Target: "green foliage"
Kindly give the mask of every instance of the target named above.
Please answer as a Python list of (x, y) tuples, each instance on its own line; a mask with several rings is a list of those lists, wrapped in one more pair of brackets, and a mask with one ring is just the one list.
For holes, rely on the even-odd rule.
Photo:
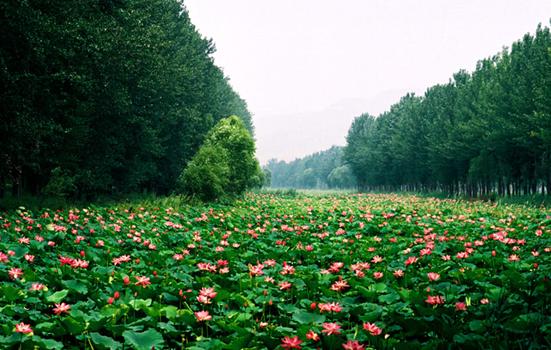
[(16, 195), (46, 193), (61, 196), (84, 198), (100, 195), (117, 195), (141, 191), (167, 193), (173, 190), (181, 170), (197, 151), (210, 127), (226, 116), (238, 113), (252, 133), (252, 123), (246, 104), (232, 88), (221, 70), (213, 62), (214, 44), (200, 35), (192, 24), (185, 8), (180, 0), (124, 0), (67, 2), (62, 0), (41, 1), (7, 1), (0, 6), (0, 109), (0, 193), (10, 190)]
[(268, 168), (264, 168), (262, 169), (264, 176), (263, 174), (264, 178), (263, 186), (266, 187), (270, 187), (271, 185), (271, 179), (272, 175), (270, 170)]
[(161, 349), (164, 342), (162, 335), (154, 329), (150, 329), (144, 332), (126, 331), (123, 334), (125, 341), (135, 349), (138, 350), (148, 350), (153, 348), (157, 348)]
[[(174, 208), (173, 198), (106, 206), (99, 205), (32, 211), (22, 208), (2, 213), (2, 237), (0, 245), (0, 349), (283, 349), (290, 338), (300, 340), (302, 349), (376, 348), (380, 349), (549, 349), (551, 325), (551, 219), (546, 208), (389, 194), (299, 193), (266, 190), (262, 193), (249, 194), (228, 204), (219, 202)], [(19, 333), (24, 327), (33, 334)]]
[(551, 36), (549, 28), (538, 26), (535, 35), (528, 34), (507, 49), (493, 57), (480, 61), (472, 74), (462, 71), (455, 74), (448, 84), (432, 86), (420, 97), (408, 94), (386, 112), (376, 117), (363, 115), (356, 118), (349, 130), (344, 156), (345, 161), (350, 167), (361, 189), (376, 190), (435, 191), (458, 195), (476, 196), (546, 194), (551, 193)]
[(223, 196), (228, 185), (230, 170), (228, 164), (228, 155), (225, 149), (218, 145), (206, 144), (200, 148), (195, 157), (188, 163), (179, 180), (181, 192), (190, 195), (194, 195), (205, 201), (211, 201)]
[(251, 188), (260, 187), (263, 182), (263, 175), (258, 162), (254, 155), (255, 151), (255, 147), (254, 140), (241, 119), (235, 115), (221, 120), (208, 134), (205, 143), (222, 147), (228, 153), (229, 182), (225, 192), (239, 195)]
[(288, 163), (284, 161), (270, 160), (264, 168), (271, 173), (271, 186), (277, 188), (327, 189), (328, 188), (354, 188), (356, 184), (353, 176), (349, 176), (348, 167), (343, 164), (343, 148), (335, 146), (325, 151), (318, 152), (308, 156), (300, 158)]
[(60, 303), (67, 295), (69, 291), (67, 290), (61, 290), (63, 291), (59, 291), (52, 294), (46, 298), (47, 301), (53, 303)]
[(203, 145), (182, 173), (180, 179), (180, 189), (182, 193), (198, 197), (203, 200), (210, 201), (218, 199), (224, 196), (242, 195), (248, 189), (261, 187), (264, 180), (264, 175), (254, 155), (255, 149), (254, 141), (242, 120), (236, 116), (231, 116), (222, 120), (209, 132)]
[(57, 167), (52, 170), (48, 183), (43, 190), (44, 195), (56, 196), (64, 198), (74, 194), (76, 189), (75, 182), (75, 177), (69, 174), (61, 168)]
[(352, 171), (348, 165), (343, 165), (333, 169), (327, 178), (327, 182), (330, 188), (343, 189), (349, 189), (354, 187), (355, 181)]

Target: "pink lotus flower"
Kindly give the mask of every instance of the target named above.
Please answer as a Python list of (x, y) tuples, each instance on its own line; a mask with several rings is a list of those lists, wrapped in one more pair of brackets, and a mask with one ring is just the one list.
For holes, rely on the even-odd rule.
[(334, 273), (338, 273), (340, 270), (344, 265), (344, 263), (340, 262), (334, 262), (330, 267), (328, 270), (329, 272)]
[(283, 262), (283, 268), (281, 272), (280, 272), (282, 275), (293, 274), (295, 273), (295, 268), (293, 266), (289, 265), (285, 262)]
[(320, 303), (317, 305), (320, 310), (321, 313), (326, 312), (337, 312), (337, 313), (342, 311), (342, 305), (341, 307), (339, 303), (331, 302), (333, 303)]
[(264, 266), (265, 265), (258, 263), (260, 264), (254, 265), (249, 264), (249, 272), (250, 276), (260, 276), (264, 274), (263, 270)]
[(363, 324), (363, 329), (367, 331), (373, 336), (377, 336), (381, 334), (382, 333), (382, 329), (377, 326), (376, 324), (367, 322)]
[(23, 274), (23, 271), (19, 268), (11, 268), (8, 273), (10, 278), (13, 280), (19, 279)]
[(72, 265), (74, 259), (70, 258), (71, 257), (66, 257), (60, 256), (59, 259), (61, 266), (68, 265)]
[(418, 261), (417, 257), (412, 256), (410, 257), (406, 260), (405, 265), (406, 266), (410, 265)]
[(78, 259), (74, 259), (71, 264), (71, 267), (74, 268), (88, 268), (89, 264), (89, 262), (84, 260)]
[(198, 263), (197, 266), (201, 271), (216, 272), (217, 268), (217, 266), (209, 263)]
[(397, 278), (400, 278), (404, 276), (404, 272), (400, 269), (399, 269), (395, 271), (394, 271), (393, 275)]
[(350, 340), (347, 342), (342, 344), (343, 349), (348, 350), (363, 350), (366, 348), (357, 341)]
[(300, 343), (301, 345), (302, 341), (297, 337), (299, 336), (289, 337), (287, 336), (282, 339), (281, 347), (285, 349), (301, 349)]
[(218, 292), (215, 292), (214, 288), (201, 288), (200, 292), (198, 293), (202, 296), (208, 297), (208, 298), (212, 299), (216, 297), (217, 293)]
[(420, 254), (420, 256), (428, 255), (432, 254), (432, 250), (428, 248), (423, 248), (425, 249), (421, 249)]
[(383, 258), (377, 255), (378, 256), (374, 256), (371, 261), (373, 262), (371, 263), (379, 263), (383, 261)]
[(428, 279), (431, 281), (435, 281), (439, 279), (440, 277), (441, 276), (437, 273), (433, 272), (429, 272), (428, 274), (427, 272)]
[(197, 296), (197, 301), (204, 304), (211, 304), (211, 299), (206, 296), (202, 295), (198, 295), (200, 296)]
[(127, 262), (131, 261), (131, 259), (129, 255), (122, 255), (122, 256), (117, 258), (113, 258), (113, 260), (112, 261), (115, 266), (118, 265), (119, 265), (123, 262)]
[(287, 281), (283, 281), (278, 284), (279, 285), (279, 289), (282, 290), (287, 290), (291, 288), (292, 286), (293, 285), (289, 282)]
[(337, 313), (342, 311), (342, 308), (339, 303), (331, 302), (333, 303), (329, 303), (330, 310)]
[(306, 334), (306, 338), (315, 342), (319, 341), (320, 339), (319, 334), (315, 333), (313, 330), (309, 330)]
[(68, 313), (69, 309), (70, 311), (71, 306), (63, 302), (60, 304), (55, 304), (56, 307), (53, 310), (53, 311), (56, 315), (60, 315), (62, 313)]
[(374, 272), (373, 275), (374, 278), (376, 279), (380, 279), (385, 275), (381, 272)]
[(431, 305), (439, 305), (444, 303), (444, 298), (441, 296), (434, 296), (428, 295), (426, 300), (424, 301), (427, 303)]
[(264, 260), (263, 265), (267, 266), (272, 267), (276, 265), (276, 261), (272, 259), (269, 259), (265, 261)]
[(197, 321), (201, 322), (211, 320), (212, 318), (208, 311), (200, 311), (194, 313), (197, 320)]
[(349, 284), (345, 280), (339, 279), (333, 283), (330, 289), (338, 292), (342, 291), (345, 289), (349, 288)]
[(39, 291), (44, 289), (45, 287), (46, 286), (40, 283), (32, 283), (32, 284), (29, 290), (34, 291)]
[(32, 334), (33, 332), (33, 331), (29, 324), (26, 324), (22, 322), (20, 323), (15, 325), (15, 332), (19, 333), (28, 334)]
[(137, 286), (141, 286), (144, 288), (151, 284), (150, 279), (149, 277), (141, 276), (137, 276), (135, 277), (137, 281), (135, 284)]
[(458, 311), (466, 311), (467, 309), (467, 307), (465, 303), (463, 302), (456, 302), (455, 306), (455, 310)]
[(322, 333), (324, 333), (327, 335), (331, 335), (335, 334), (336, 335), (340, 334), (340, 332), (341, 326), (336, 323), (327, 323), (327, 322), (322, 324), (323, 328)]

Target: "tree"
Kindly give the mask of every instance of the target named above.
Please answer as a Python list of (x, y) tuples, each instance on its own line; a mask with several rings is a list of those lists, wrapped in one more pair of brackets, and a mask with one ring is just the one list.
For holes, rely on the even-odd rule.
[(356, 182), (352, 172), (348, 165), (343, 165), (333, 169), (326, 179), (328, 183), (330, 188), (345, 189), (351, 189), (356, 186)]
[(270, 187), (271, 185), (271, 172), (268, 168), (264, 168), (262, 169), (264, 178), (263, 185), (263, 187)]
[(407, 95), (377, 118), (363, 115), (355, 119), (350, 128), (344, 153), (346, 162), (350, 167), (362, 190), (389, 190), (440, 191), (455, 194), (474, 196), (496, 193), (501, 195), (551, 193), (551, 34), (549, 28), (539, 25), (534, 35), (527, 34), (513, 45), (492, 57), (480, 60), (472, 74), (462, 70), (452, 76), (448, 84), (434, 86), (428, 89), (422, 97)]
[(201, 36), (193, 25), (181, 0), (112, 0), (67, 2), (63, 0), (21, 1), (9, 0), (0, 4), (0, 116), (0, 194), (10, 187), (15, 194), (52, 192), (70, 178), (70, 191), (74, 196), (90, 198), (99, 195), (123, 194), (145, 190), (163, 194), (172, 192), (182, 170), (203, 143), (207, 133), (221, 118), (238, 113), (251, 133), (253, 128), (247, 105), (232, 88), (222, 70), (213, 63), (212, 55), (215, 50), (213, 42)]
[(225, 149), (218, 145), (209, 144), (205, 144), (188, 164), (185, 170), (179, 179), (179, 187), (180, 192), (190, 195), (195, 196), (204, 201), (213, 201), (225, 195), (228, 186), (230, 170), (228, 164), (228, 154)]
[(256, 187), (261, 187), (264, 180), (264, 175), (254, 154), (255, 150), (254, 140), (241, 119), (236, 116), (231, 116), (218, 122), (209, 132), (204, 143), (180, 176), (180, 189), (182, 193), (198, 197), (204, 200), (214, 200), (226, 196), (235, 196), (243, 194), (246, 190)]
[[(271, 172), (271, 186), (278, 188), (322, 188), (336, 188), (341, 186), (340, 181), (330, 181), (330, 174), (337, 168), (343, 166), (343, 147), (334, 146), (329, 149), (287, 162), (271, 159), (265, 168)], [(350, 184), (350, 188), (355, 186), (355, 184)]]

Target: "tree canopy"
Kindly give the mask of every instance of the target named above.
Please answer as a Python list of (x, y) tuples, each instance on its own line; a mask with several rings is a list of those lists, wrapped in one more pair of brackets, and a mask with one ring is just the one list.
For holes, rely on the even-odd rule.
[(305, 157), (296, 159), (290, 162), (280, 161), (273, 159), (269, 161), (265, 168), (271, 174), (271, 186), (277, 188), (296, 188), (311, 189), (344, 188), (349, 189), (355, 187), (355, 180), (348, 166), (342, 162), (343, 148), (335, 146), (330, 149), (312, 154)]
[(204, 143), (180, 176), (180, 188), (183, 193), (208, 201), (219, 199), (220, 197), (240, 195), (249, 189), (262, 186), (264, 179), (264, 175), (255, 156), (255, 146), (254, 141), (242, 120), (236, 116), (231, 116), (218, 122), (207, 135)]
[(163, 194), (172, 191), (183, 168), (197, 151), (208, 131), (221, 119), (233, 114), (238, 114), (252, 133), (252, 122), (246, 104), (232, 88), (222, 71), (213, 62), (214, 43), (200, 36), (194, 27), (182, 2), (175, 0), (119, 0), (79, 1), (47, 0), (9, 1), (0, 4), (0, 116), (0, 194), (10, 187), (14, 193), (29, 192), (33, 194), (51, 191), (79, 197), (86, 197), (97, 194), (113, 194), (147, 190)]
[(551, 193), (551, 37), (549, 27), (538, 26), (535, 35), (526, 34), (523, 38), (493, 57), (479, 61), (474, 72), (458, 71), (447, 84), (433, 86), (422, 96), (406, 95), (388, 111), (376, 117), (366, 114), (359, 116), (350, 127), (344, 152), (345, 163), (350, 166), (360, 188), (366, 190), (435, 190), (467, 195)]

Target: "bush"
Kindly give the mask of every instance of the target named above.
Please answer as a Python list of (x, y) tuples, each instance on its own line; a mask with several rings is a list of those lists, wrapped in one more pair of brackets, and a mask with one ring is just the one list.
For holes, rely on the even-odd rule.
[(180, 193), (197, 197), (206, 201), (212, 201), (228, 195), (240, 195), (249, 189), (262, 186), (264, 176), (257, 160), (254, 156), (255, 149), (254, 140), (239, 117), (231, 116), (220, 121), (210, 130), (203, 145), (181, 174), (179, 181)]
[(55, 167), (51, 172), (51, 175), (49, 181), (43, 190), (43, 193), (47, 196), (51, 196), (61, 198), (66, 198), (71, 195), (75, 193), (76, 189), (75, 182), (75, 177), (70, 175), (67, 171), (64, 170), (59, 167)]
[(224, 195), (228, 184), (229, 170), (227, 152), (222, 147), (210, 144), (201, 147), (182, 174), (179, 180), (182, 193), (196, 196), (202, 200), (207, 201), (214, 200)]

